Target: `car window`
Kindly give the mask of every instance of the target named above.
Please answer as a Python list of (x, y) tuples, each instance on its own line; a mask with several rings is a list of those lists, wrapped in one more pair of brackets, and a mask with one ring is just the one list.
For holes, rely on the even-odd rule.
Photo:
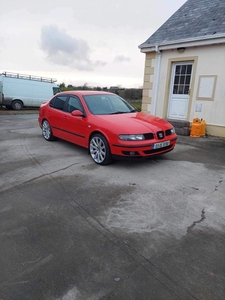
[(105, 94), (107, 95), (88, 95), (84, 96), (85, 101), (91, 113), (98, 115), (110, 114), (119, 113), (128, 113), (134, 111), (134, 108), (122, 98), (116, 95), (111, 95)]
[(78, 97), (70, 96), (68, 102), (66, 111), (71, 113), (71, 112), (75, 110), (79, 110), (83, 112), (83, 110), (84, 112), (83, 107)]
[(63, 110), (64, 108), (64, 106), (67, 96), (57, 96), (53, 98), (50, 102), (50, 107), (52, 107), (56, 109)]

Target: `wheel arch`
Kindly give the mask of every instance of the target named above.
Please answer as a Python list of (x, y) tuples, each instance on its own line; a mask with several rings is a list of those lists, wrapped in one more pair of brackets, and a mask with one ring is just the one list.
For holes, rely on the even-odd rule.
[(42, 127), (44, 120), (45, 122), (45, 120), (49, 122), (47, 119), (48, 118), (43, 117), (45, 118), (42, 118), (41, 125)]
[(94, 131), (90, 133), (88, 140), (88, 152), (90, 155), (90, 148), (89, 144), (90, 146), (90, 141), (92, 137), (96, 134), (100, 134), (104, 136), (106, 139), (108, 143), (110, 149), (111, 151), (111, 149), (108, 136), (104, 133), (99, 130), (94, 130)]
[(12, 102), (16, 101), (20, 101), (23, 105), (24, 103), (22, 102), (24, 101), (18, 98), (14, 98), (13, 97)]

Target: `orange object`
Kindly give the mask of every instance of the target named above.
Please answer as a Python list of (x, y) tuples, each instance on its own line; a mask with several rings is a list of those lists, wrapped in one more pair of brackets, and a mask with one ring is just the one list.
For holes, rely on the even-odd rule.
[(201, 136), (202, 127), (201, 120), (197, 118), (195, 118), (192, 123), (191, 128), (190, 136), (193, 137), (197, 138)]
[(206, 121), (205, 120), (201, 120), (201, 134), (199, 135), (204, 136), (206, 135)]

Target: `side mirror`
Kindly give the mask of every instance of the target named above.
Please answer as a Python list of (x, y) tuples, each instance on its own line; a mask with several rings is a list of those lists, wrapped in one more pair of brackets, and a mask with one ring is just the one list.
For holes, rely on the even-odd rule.
[(71, 112), (71, 115), (77, 117), (84, 117), (83, 111), (82, 113), (80, 110), (75, 110)]

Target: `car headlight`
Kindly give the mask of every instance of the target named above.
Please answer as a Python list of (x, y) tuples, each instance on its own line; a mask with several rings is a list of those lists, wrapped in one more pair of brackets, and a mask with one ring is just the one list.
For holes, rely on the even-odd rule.
[(130, 141), (134, 141), (145, 140), (145, 138), (143, 134), (121, 134), (120, 136), (119, 134), (119, 139), (121, 140)]
[(175, 129), (174, 126), (171, 130), (171, 134), (175, 134)]

